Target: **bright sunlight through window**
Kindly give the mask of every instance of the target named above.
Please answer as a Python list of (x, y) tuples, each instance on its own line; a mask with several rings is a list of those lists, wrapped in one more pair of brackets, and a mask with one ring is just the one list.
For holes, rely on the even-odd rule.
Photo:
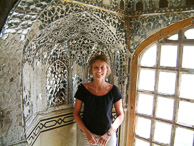
[(136, 101), (135, 122), (135, 137), (134, 146), (194, 146), (194, 113), (193, 115), (194, 107), (194, 34), (194, 27), (185, 29), (178, 32), (159, 41), (145, 49), (139, 57), (137, 87)]

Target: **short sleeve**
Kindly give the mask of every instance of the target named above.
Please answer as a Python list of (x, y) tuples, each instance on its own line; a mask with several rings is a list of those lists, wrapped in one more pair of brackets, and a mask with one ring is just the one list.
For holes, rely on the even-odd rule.
[(121, 99), (123, 98), (119, 88), (118, 87), (114, 85), (115, 86), (114, 89), (114, 93), (113, 97), (114, 95), (113, 103), (115, 103)]
[(83, 95), (84, 89), (82, 84), (81, 84), (79, 85), (74, 97), (77, 99), (78, 99), (84, 102), (84, 99), (83, 97), (84, 93)]

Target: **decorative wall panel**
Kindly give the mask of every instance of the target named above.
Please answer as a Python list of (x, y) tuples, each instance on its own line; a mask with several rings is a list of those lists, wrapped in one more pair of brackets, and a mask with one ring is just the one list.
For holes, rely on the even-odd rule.
[(41, 119), (37, 122), (33, 128), (30, 133), (27, 133), (27, 140), (30, 145), (33, 145), (34, 143), (41, 133), (45, 132), (49, 130), (59, 128), (61, 127), (70, 125), (74, 123), (73, 113), (65, 113), (67, 114), (63, 114), (55, 116), (51, 116), (48, 118)]
[(186, 12), (187, 13), (182, 13), (177, 16), (176, 14), (157, 15), (147, 16), (142, 16), (138, 17), (130, 18), (130, 45), (130, 52), (134, 52), (134, 51), (137, 47), (139, 45), (147, 38), (153, 34), (164, 28), (177, 22), (185, 19), (194, 16), (194, 13)]
[[(72, 5), (67, 7), (64, 9), (62, 5), (61, 6), (62, 3), (66, 5), (67, 1), (65, 0), (42, 0), (30, 1), (22, 0), (17, 3), (17, 4), (12, 10), (9, 15), (5, 24), (1, 32), (0, 37), (4, 39), (8, 38), (9, 33), (10, 34), (19, 34), (22, 41), (26, 41), (26, 36), (32, 26), (39, 16), (39, 20), (40, 19), (46, 23), (50, 23), (58, 19), (62, 18), (71, 11)], [(161, 8), (159, 7), (160, 1), (163, 2), (163, 0), (129, 0), (131, 1), (124, 0), (126, 1), (120, 0), (110, 0), (112, 1), (107, 0), (109, 4), (108, 6), (106, 3), (104, 5), (102, 0), (80, 0), (73, 3), (75, 3), (86, 4), (86, 6), (90, 7), (94, 7), (106, 10), (111, 10), (112, 12), (122, 14), (130, 17), (135, 15), (150, 14), (156, 13), (158, 14), (162, 14), (172, 12), (181, 12), (186, 11), (190, 12), (194, 10), (193, 1), (191, 0), (167, 0), (167, 7)], [(54, 5), (56, 6), (49, 9), (51, 10), (45, 11), (40, 17), (39, 14), (50, 4)], [(140, 1), (143, 5), (143, 9), (139, 10), (138, 11), (137, 6)], [(78, 12), (83, 11), (79, 9), (78, 10), (74, 4), (73, 6), (75, 7), (72, 11)], [(53, 17), (48, 17), (46, 16), (55, 16)]]
[(68, 103), (68, 84), (68, 80), (67, 68), (65, 64), (63, 62), (59, 61), (54, 61), (52, 65), (48, 67), (47, 74), (46, 72), (47, 78), (46, 89), (48, 100), (48, 106), (54, 106), (62, 104), (64, 104)]

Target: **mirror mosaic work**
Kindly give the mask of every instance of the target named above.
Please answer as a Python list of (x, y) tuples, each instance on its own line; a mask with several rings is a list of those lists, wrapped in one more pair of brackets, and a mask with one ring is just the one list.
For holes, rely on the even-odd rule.
[[(123, 25), (123, 17), (95, 9), (89, 9), (93, 12), (88, 11), (89, 8), (79, 5), (72, 5), (69, 3), (59, 3), (59, 2), (46, 8), (40, 15), (27, 36), (26, 35), (27, 40), (24, 48), (23, 65), (23, 79), (24, 81), (23, 86), (24, 116), (26, 124), (26, 131), (29, 143), (33, 143), (36, 132), (30, 129), (35, 126), (39, 132), (49, 129), (47, 125), (50, 121), (39, 123), (38, 126), (32, 123), (35, 121), (39, 121), (37, 117), (56, 111), (72, 108), (74, 101), (74, 95), (79, 84), (90, 81), (92, 78), (88, 72), (88, 64), (91, 58), (96, 54), (103, 54), (107, 55), (111, 63), (112, 74), (107, 79), (107, 81), (118, 86), (120, 89), (124, 97), (123, 102), (124, 108), (127, 103), (127, 97), (129, 70), (129, 53), (126, 46), (126, 36), (125, 31), (121, 29), (121, 25)], [(56, 127), (58, 123), (65, 124), (65, 120), (61, 120), (59, 119), (50, 128)], [(70, 120), (67, 122), (72, 123), (72, 118)], [(77, 7), (77, 11), (73, 10)], [(37, 33), (34, 34), (35, 29)]]
[[(7, 84), (3, 85), (1, 93), (4, 97), (4, 102), (2, 116), (14, 120), (4, 123), (7, 127), (3, 129), (3, 134), (9, 133), (7, 137), (3, 138), (7, 145), (11, 145), (27, 140), (31, 146), (39, 138), (48, 132), (44, 131), (54, 132), (59, 127), (75, 126), (72, 112), (72, 108), (74, 103), (74, 95), (78, 85), (84, 82), (90, 81), (91, 77), (88, 73), (88, 63), (92, 56), (98, 53), (106, 54), (112, 63), (111, 67), (112, 73), (106, 80), (116, 85), (120, 88), (124, 98), (123, 103), (125, 111), (129, 112), (127, 108), (129, 88), (129, 78), (131, 75), (129, 71), (131, 53), (148, 37), (162, 29), (172, 24), (189, 17), (193, 17), (193, 4), (191, 0), (132, 0), (128, 1), (124, 0), (80, 0), (76, 1), (60, 0), (20, 0), (11, 11), (3, 28), (0, 35), (1, 48), (2, 54), (0, 53), (3, 66), (1, 72), (5, 77), (0, 80)], [(147, 68), (157, 66), (157, 47), (152, 47), (153, 54), (145, 56), (141, 65), (146, 67), (141, 70), (142, 81), (141, 79), (139, 90), (148, 90), (153, 92), (155, 90), (154, 85), (156, 81), (155, 71)], [(138, 108), (138, 112), (151, 116), (153, 113), (155, 98), (152, 94), (142, 93), (138, 95), (141, 102)], [(180, 72), (181, 88), (181, 99), (193, 100), (192, 92), (192, 88), (184, 88), (190, 78), (193, 80), (193, 76), (184, 72)], [(184, 140), (191, 144), (192, 131), (180, 127), (176, 129), (177, 135), (174, 142), (178, 144), (183, 131), (187, 133), (188, 139)], [(187, 64), (187, 57), (193, 58), (187, 55), (191, 46), (186, 45), (183, 50), (184, 52), (182, 67), (185, 69), (193, 69), (193, 64)], [(127, 119), (119, 131), (122, 142), (126, 143), (126, 138)], [(157, 117), (171, 119), (171, 114), (166, 116), (161, 114), (161, 105), (165, 102), (169, 101), (159, 100), (159, 107), (157, 113)], [(192, 118), (185, 120), (184, 116), (180, 114), (178, 119), (180, 123), (192, 123)], [(146, 102), (150, 105), (145, 111), (142, 106), (145, 101), (144, 96), (150, 99)], [(187, 39), (194, 39), (190, 33), (193, 29), (184, 32)], [(137, 143), (145, 146), (150, 143), (137, 138)], [(8, 99), (18, 99), (17, 104), (12, 107)], [(180, 113), (184, 112), (184, 105), (191, 106), (186, 102), (181, 102)], [(148, 76), (150, 84), (143, 84), (143, 80)], [(141, 134), (147, 137), (152, 132), (148, 130)], [(169, 37), (169, 40), (179, 40), (176, 33), (174, 37)], [(168, 108), (172, 111), (172, 104), (174, 103), (171, 99)], [(74, 128), (74, 132), (69, 136), (73, 139), (76, 133)], [(146, 123), (150, 128), (150, 121), (147, 119)], [(12, 82), (17, 90), (12, 90)], [(166, 66), (166, 62), (162, 62), (162, 66)], [(161, 141), (156, 135), (155, 140)], [(171, 66), (176, 66), (173, 60)], [(144, 118), (139, 118), (141, 124)], [(161, 100), (167, 96), (160, 96)], [(170, 93), (175, 92), (173, 87)], [(158, 143), (154, 143), (153, 146), (158, 146)], [(5, 107), (7, 102), (9, 108)], [(147, 72), (149, 76), (143, 74)], [(62, 110), (62, 114), (57, 112)], [(15, 122), (16, 118), (20, 122)], [(175, 11), (180, 13), (172, 13)], [(163, 90), (158, 90), (163, 93)], [(160, 132), (160, 129), (155, 130)]]

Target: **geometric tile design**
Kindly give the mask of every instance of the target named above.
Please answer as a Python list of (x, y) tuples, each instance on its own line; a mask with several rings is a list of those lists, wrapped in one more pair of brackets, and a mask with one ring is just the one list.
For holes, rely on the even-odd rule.
[[(31, 127), (33, 128), (30, 130), (26, 131), (26, 136), (28, 144), (30, 144), (32, 146), (41, 133), (58, 128), (65, 126), (67, 126), (75, 123), (72, 112), (71, 112), (61, 115), (51, 117), (42, 119), (40, 120), (35, 124), (34, 123)], [(120, 133), (121, 129), (119, 128), (117, 132), (117, 138), (118, 136), (117, 142), (118, 140), (118, 146), (120, 145)], [(113, 114), (114, 119), (116, 118), (116, 114), (114, 111)]]

